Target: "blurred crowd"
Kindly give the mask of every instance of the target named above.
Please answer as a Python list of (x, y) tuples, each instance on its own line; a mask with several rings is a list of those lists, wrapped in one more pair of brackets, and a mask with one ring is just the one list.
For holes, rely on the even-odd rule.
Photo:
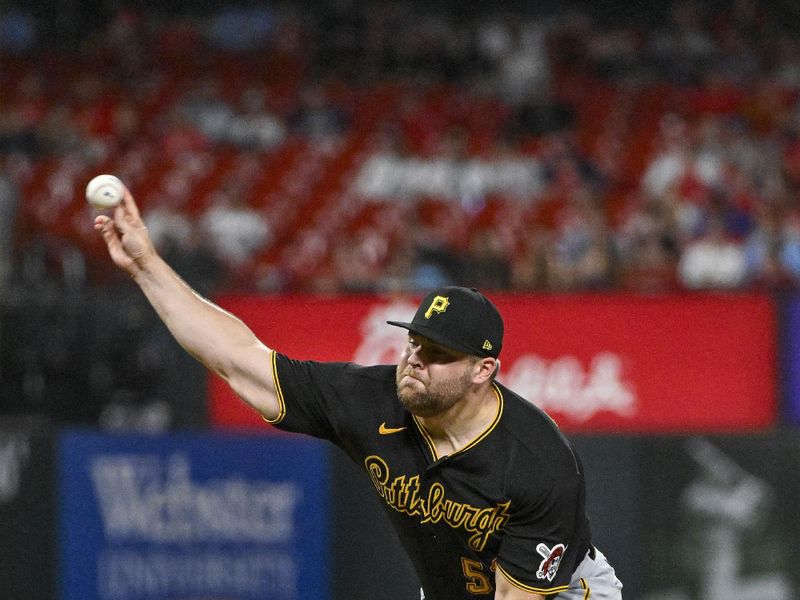
[[(788, 2), (758, 1), (646, 3), (634, 11), (611, 3), (528, 12), (500, 8), (451, 10), (448, 5), (332, 0), (310, 9), (300, 4), (229, 7), (193, 14), (169, 14), (128, 6), (116, 8), (82, 34), (49, 43), (44, 26), (22, 8), (0, 13), (0, 288), (6, 322), (67, 295), (107, 295), (126, 283), (110, 264), (91, 229), (92, 213), (82, 197), (85, 183), (98, 172), (114, 172), (128, 184), (140, 204), (155, 242), (180, 273), (202, 292), (415, 292), (448, 282), (486, 289), (545, 292), (791, 289), (800, 285), (800, 13)], [(36, 396), (39, 354), (10, 351), (19, 394)], [(83, 367), (100, 394), (107, 394), (113, 368)], [(33, 345), (50, 326), (29, 333)]]
[[(453, 15), (399, 3), (366, 3), (338, 0), (309, 14), (293, 7), (224, 9), (207, 16), (148, 17), (132, 8), (118, 10), (104, 25), (69, 46), (43, 47), (34, 23), (18, 13), (6, 15), (3, 28), (20, 30), (4, 39), (0, 125), (3, 228), (2, 276), (38, 257), (76, 282), (97, 283), (106, 278), (81, 197), (83, 184), (96, 172), (114, 171), (126, 181), (142, 204), (159, 245), (179, 255), (209, 288), (272, 291), (356, 291), (415, 290), (449, 280), (490, 289), (569, 291), (605, 289), (644, 290), (795, 286), (800, 276), (800, 221), (795, 198), (800, 176), (800, 42), (788, 8), (739, 0), (715, 8), (693, 1), (675, 3), (657, 22), (605, 20), (587, 11), (566, 10), (523, 18), (511, 12)], [(489, 177), (509, 161), (528, 162), (537, 175), (527, 187), (427, 186), (365, 198), (355, 183), (370, 157), (390, 155), (437, 177), (446, 166), (450, 177)]]

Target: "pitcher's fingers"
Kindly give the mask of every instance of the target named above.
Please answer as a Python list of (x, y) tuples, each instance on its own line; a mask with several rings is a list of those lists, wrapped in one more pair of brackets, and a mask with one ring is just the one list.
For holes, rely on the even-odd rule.
[(139, 220), (136, 216), (130, 213), (128, 207), (123, 201), (114, 207), (113, 224), (120, 236), (130, 232)]
[(123, 201), (114, 207), (113, 212), (113, 222), (116, 228), (122, 231), (124, 227), (128, 225), (126, 218), (126, 208)]
[(105, 225), (106, 222), (110, 221), (109, 217), (105, 215), (99, 215), (95, 218), (93, 226), (96, 231), (101, 231)]
[(121, 242), (117, 231), (115, 221), (104, 215), (96, 218), (95, 223), (95, 229), (98, 229), (101, 233), (104, 240), (110, 249), (114, 247), (121, 246)]
[(142, 219), (141, 218), (138, 207), (135, 202), (132, 195), (129, 190), (125, 186), (122, 202), (121, 204), (124, 206), (128, 214), (138, 220)]

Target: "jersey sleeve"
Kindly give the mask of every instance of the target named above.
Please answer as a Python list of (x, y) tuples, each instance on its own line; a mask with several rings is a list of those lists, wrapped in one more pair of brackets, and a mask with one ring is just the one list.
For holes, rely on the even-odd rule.
[(586, 553), (589, 544), (580, 527), (583, 512), (582, 477), (577, 473), (573, 476), (557, 478), (540, 498), (525, 498), (516, 502), (512, 499), (512, 516), (505, 528), (503, 539), (497, 558), (497, 567), (515, 586), (527, 591), (547, 595), (559, 593), (567, 589), (573, 572)]
[(354, 437), (374, 410), (374, 404), (392, 395), (393, 391), (387, 384), (386, 367), (363, 367), (349, 363), (323, 362), (295, 360), (273, 351), (271, 358), (271, 366), (278, 397), (280, 412), (276, 419), (268, 421), (278, 428), (286, 431), (306, 434), (331, 441), (339, 445)]

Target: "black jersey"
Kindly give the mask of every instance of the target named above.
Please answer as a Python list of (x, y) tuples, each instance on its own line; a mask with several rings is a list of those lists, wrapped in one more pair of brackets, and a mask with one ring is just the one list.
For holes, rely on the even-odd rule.
[(395, 366), (364, 367), (352, 364), (297, 361), (273, 352), (273, 371), (282, 412), (273, 423), (281, 429), (308, 434), (334, 442), (367, 471), (417, 572), (428, 600), (453, 600), (493, 596), (496, 569), (500, 569), (516, 585), (528, 591), (549, 594), (566, 590), (573, 572), (590, 548), (590, 531), (585, 509), (585, 487), (581, 462), (553, 421), (543, 412), (502, 385), (493, 384), (499, 407), (491, 426), (467, 446), (448, 456), (439, 456), (422, 423), (401, 405), (396, 395)]

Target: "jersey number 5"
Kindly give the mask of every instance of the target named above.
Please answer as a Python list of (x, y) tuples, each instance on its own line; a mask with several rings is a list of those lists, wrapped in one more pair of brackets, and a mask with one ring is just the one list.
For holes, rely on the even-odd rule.
[(462, 568), (462, 572), (467, 580), (466, 589), (469, 593), (476, 595), (482, 595), (491, 593), (493, 589), (488, 577), (483, 570), (483, 563), (463, 557), (461, 558)]

